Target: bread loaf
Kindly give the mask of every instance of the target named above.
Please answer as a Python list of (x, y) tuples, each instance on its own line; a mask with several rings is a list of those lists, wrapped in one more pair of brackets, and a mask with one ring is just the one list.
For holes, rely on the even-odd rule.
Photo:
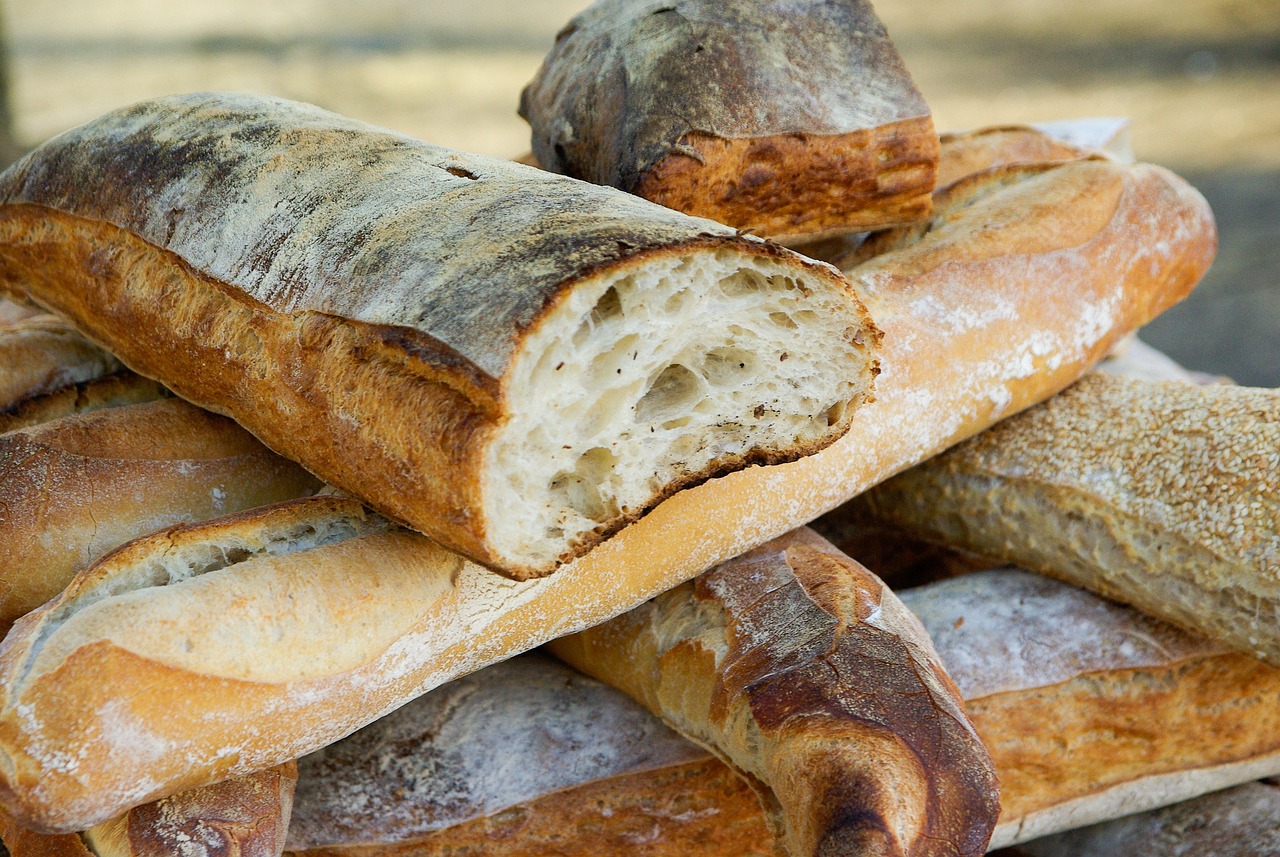
[(15, 322), (40, 314), (39, 310), (6, 299), (0, 298), (0, 325), (9, 325)]
[(183, 522), (210, 518), (313, 493), (320, 483), (298, 466), (273, 454), (233, 422), (174, 398), (81, 413), (0, 435), (0, 597), (0, 631), (6, 631), (16, 619), (57, 595), (77, 573), (108, 551), (133, 538)]
[[(367, 513), (356, 503), (322, 497), (201, 529), (144, 539), (93, 566), (58, 600), (17, 624), (0, 651), (0, 800), (28, 823), (56, 830), (80, 830), (159, 796), (275, 765), (326, 745), (445, 681), (560, 636), (597, 624), (817, 515), (873, 484), (1068, 384), (1124, 334), (1185, 294), (1213, 256), (1213, 228), (1204, 200), (1163, 171), (1090, 162), (1046, 169), (1037, 186), (1052, 188), (1086, 171), (1073, 226), (1054, 231), (1066, 214), (1049, 205), (1028, 205), (1020, 216), (1046, 224), (1037, 242), (1010, 241), (983, 227), (992, 211), (1013, 219), (1008, 187), (989, 195), (935, 228), (934, 237), (854, 272), (886, 331), (877, 400), (858, 410), (851, 432), (823, 452), (787, 465), (749, 469), (679, 492), (638, 522), (552, 576), (524, 582), (507, 581), (411, 533), (371, 526)], [(172, 562), (175, 575), (210, 570), (174, 585), (151, 558), (169, 556), (177, 536), (197, 555)], [(91, 604), (82, 595), (109, 592), (112, 574), (126, 582), (118, 592)], [(316, 546), (316, 532), (350, 537)], [(934, 241), (950, 241), (953, 255), (944, 261)]]
[(531, 653), (450, 682), (332, 746), (303, 758), (286, 853), (299, 857), (345, 857), (395, 854), (506, 857), (594, 857), (600, 853), (675, 857), (689, 854), (773, 856), (772, 840), (752, 789), (708, 753), (684, 740), (627, 697), (545, 656)]
[(120, 364), (113, 356), (86, 340), (67, 323), (44, 315), (28, 318), (0, 327), (0, 365), (6, 370), (0, 373), (0, 413), (11, 411), (27, 400), (66, 386), (101, 377), (120, 369)]
[(1280, 786), (1271, 780), (1238, 786), (1158, 810), (1135, 815), (1029, 842), (1020, 847), (1020, 854), (1026, 857), (1076, 857), (1083, 854), (1092, 857), (1280, 857)]
[(522, 94), (520, 112), (531, 124), (534, 155), (545, 169), (620, 188), (675, 209), (780, 239), (790, 239), (919, 220), (928, 214), (939, 147), (930, 112), (870, 4), (862, 0), (761, 5), (740, 0), (599, 0), (564, 27), (539, 72)]
[(996, 570), (960, 577), (900, 593), (903, 602), (920, 618), (965, 700), (965, 708), (992, 755), (1001, 782), (1001, 816), (991, 842), (996, 847), (1183, 800), (1213, 790), (1280, 773), (1280, 670), (1065, 584), (1020, 570)]
[(0, 434), (33, 427), (65, 417), (120, 406), (154, 401), (172, 395), (162, 385), (124, 370), (90, 380), (58, 387), (50, 392), (24, 399), (0, 415)]
[(81, 833), (47, 835), (17, 827), (13, 819), (0, 812), (0, 834), (12, 857), (279, 857), (284, 847), (297, 775), (296, 764), (290, 763), (272, 769), (174, 796), (136, 808), (121, 817)]
[[(305, 857), (488, 854), (517, 855), (614, 853), (727, 855), (769, 853), (764, 814), (745, 785), (734, 787), (727, 768), (687, 744), (683, 753), (635, 703), (567, 670), (561, 672), (539, 659), (524, 656), (448, 684), (303, 762), (289, 850)], [(1280, 672), (1070, 586), (1015, 570), (995, 570), (902, 592), (902, 598), (919, 610), (965, 694), (1000, 776), (1002, 811), (995, 841), (1005, 843), (1169, 803), (1280, 769), (1274, 726)], [(595, 641), (623, 662), (626, 642), (615, 635)], [(621, 663), (620, 681), (634, 684), (633, 668)], [(1061, 853), (1094, 854), (1081, 847)]]
[(158, 379), (186, 399), (236, 419), (272, 447), (334, 484), (454, 549), (518, 578), (542, 575), (601, 541), (675, 491), (748, 464), (785, 462), (823, 448), (846, 431), (854, 411), (870, 394), (878, 332), (839, 272), (718, 224), (687, 217), (628, 195), (493, 159), (458, 153), (303, 105), (264, 97), (206, 94), (164, 98), (116, 111), (42, 145), (0, 177), (0, 288), (62, 314), (141, 374)]
[(790, 855), (974, 855), (983, 854), (999, 809), (996, 780), (989, 756), (965, 715), (962, 703), (918, 622), (880, 581), (811, 531), (800, 529), (730, 561), (612, 621), (548, 644), (550, 650), (573, 666), (626, 692), (688, 737), (715, 752), (757, 789), (769, 824)]
[(998, 560), (1016, 563), (1096, 591), (1280, 665), (1280, 391), (1144, 381), (1095, 374), (1041, 406), (884, 485), (857, 500), (848, 512), (883, 518), (923, 538), (952, 544)]

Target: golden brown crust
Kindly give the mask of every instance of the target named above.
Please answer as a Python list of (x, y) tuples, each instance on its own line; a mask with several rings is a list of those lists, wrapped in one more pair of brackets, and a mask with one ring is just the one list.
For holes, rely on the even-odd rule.
[(51, 392), (26, 399), (8, 410), (0, 413), (0, 434), (34, 426), (76, 414), (156, 400), (171, 395), (162, 385), (122, 369), (121, 371), (92, 380), (57, 388)]
[(988, 755), (965, 718), (957, 690), (946, 677), (923, 630), (880, 581), (810, 532), (800, 531), (732, 560), (614, 621), (549, 644), (552, 651), (576, 667), (624, 690), (693, 740), (707, 746), (755, 785), (773, 829), (791, 854), (977, 855), (984, 852), (998, 809), (996, 779)]
[(829, 234), (874, 229), (923, 220), (929, 216), (938, 152), (932, 122), (924, 116), (873, 129), (832, 136), (793, 134), (747, 139), (724, 139), (697, 132), (686, 134), (672, 151), (641, 176), (633, 192), (647, 199), (694, 216), (705, 217), (781, 241), (815, 240)]
[(1016, 164), (1066, 162), (1091, 155), (1094, 151), (1057, 139), (1030, 126), (996, 126), (958, 133), (945, 133), (940, 135), (940, 151), (937, 174), (937, 188), (942, 189), (964, 177), (993, 167)]
[(81, 570), (118, 545), (149, 532), (184, 521), (199, 520), (312, 493), (320, 484), (309, 473), (270, 452), (236, 424), (174, 398), (75, 415), (0, 435), (0, 504), (6, 512), (0, 523), (0, 628), (7, 629), (15, 620), (56, 595)]
[(937, 140), (929, 110), (870, 5), (860, 0), (770, 7), (700, 0), (666, 3), (643, 0), (601, 0), (573, 19), (561, 33), (539, 72), (521, 96), (521, 114), (531, 122), (534, 153), (544, 168), (633, 192), (668, 206), (776, 238), (806, 236), (908, 221), (926, 214), (938, 155)]
[[(1128, 169), (1114, 220), (1083, 245), (1029, 257), (1011, 249), (1002, 261), (988, 248), (972, 267), (952, 262), (915, 275), (896, 276), (893, 263), (864, 266), (873, 275), (857, 275), (886, 334), (876, 401), (858, 410), (849, 433), (829, 449), (790, 465), (745, 470), (674, 495), (638, 522), (551, 577), (519, 584), (496, 577), (421, 540), (417, 574), (443, 578), (443, 591), (425, 602), (415, 629), (359, 669), (281, 686), (219, 678), (163, 666), (99, 642), (0, 707), (0, 798), (31, 821), (72, 830), (112, 816), (138, 800), (137, 783), (145, 778), (170, 791), (281, 763), (339, 738), (426, 689), (560, 635), (589, 627), (832, 508), (858, 492), (1058, 390), (1107, 352), (1120, 337), (1182, 297), (1205, 271), (1215, 243), (1212, 221), (1204, 201), (1163, 170)], [(122, 693), (102, 685), (103, 674), (127, 682), (136, 722), (188, 762), (177, 770), (133, 753), (117, 753), (103, 738), (103, 713)], [(261, 623), (260, 594), (244, 590), (227, 620)], [(85, 759), (77, 778), (60, 775), (44, 748), (54, 745)], [(301, 573), (292, 579), (293, 595), (321, 600), (316, 581)], [(352, 551), (349, 575), (378, 575), (378, 569)], [(264, 642), (258, 658), (297, 658)], [(899, 256), (904, 271), (916, 270), (909, 247)], [(271, 598), (272, 616), (287, 620), (291, 614)], [(173, 711), (170, 699), (185, 695), (191, 704)], [(29, 645), (15, 631), (7, 647)], [(0, 652), (0, 669), (9, 670), (10, 652)], [(984, 311), (994, 316), (987, 324), (972, 324)], [(224, 751), (229, 745), (239, 750), (234, 761)]]

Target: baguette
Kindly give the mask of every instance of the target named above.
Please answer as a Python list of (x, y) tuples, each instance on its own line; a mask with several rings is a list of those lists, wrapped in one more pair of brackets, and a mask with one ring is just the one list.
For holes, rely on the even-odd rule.
[(631, 192), (672, 208), (782, 240), (916, 221), (927, 216), (938, 156), (938, 142), (929, 110), (870, 4), (862, 0), (761, 5), (737, 0), (598, 0), (563, 28), (539, 72), (522, 94), (519, 113), (531, 123), (534, 155), (546, 169)]
[[(1053, 187), (1055, 175), (1094, 177), (1077, 197), (1077, 227), (1050, 231), (1060, 212), (1034, 205), (1020, 216), (1047, 223), (1043, 242), (1029, 248), (979, 228), (1018, 188), (995, 192), (937, 227), (933, 240), (968, 236), (962, 262), (939, 257), (928, 240), (854, 273), (886, 330), (877, 400), (858, 410), (851, 433), (817, 455), (783, 466), (747, 469), (675, 494), (642, 520), (550, 577), (522, 582), (505, 580), (408, 532), (380, 529), (362, 535), (369, 514), (353, 502), (322, 497), (204, 527), (191, 540), (210, 539), (195, 567), (222, 570), (168, 586), (150, 586), (131, 564), (167, 555), (178, 532), (143, 540), (88, 569), (61, 597), (20, 622), (0, 648), (0, 800), (26, 823), (54, 831), (83, 829), (156, 797), (275, 765), (325, 746), (444, 681), (569, 633), (600, 623), (831, 508), (859, 491), (1063, 387), (1134, 327), (1184, 295), (1207, 266), (1214, 246), (1212, 220), (1202, 199), (1161, 170), (1090, 162), (1047, 168), (1037, 185)], [(80, 597), (114, 573), (132, 589), (90, 605)], [(245, 544), (285, 544), (292, 534), (297, 553), (250, 560)], [(350, 538), (305, 550), (317, 531), (346, 533)], [(1090, 203), (1093, 194), (1109, 217), (1104, 224)], [(222, 566), (206, 559), (230, 551)]]
[(1272, 780), (1238, 786), (1158, 810), (1135, 815), (1029, 842), (1018, 850), (1026, 857), (1075, 857), (1080, 854), (1095, 857), (1280, 857), (1280, 786)]
[(320, 483), (298, 466), (273, 454), (233, 422), (174, 398), (85, 412), (0, 435), (0, 505), (6, 512), (0, 520), (0, 632), (7, 631), (15, 620), (57, 595), (75, 575), (109, 550), (138, 536), (186, 521), (205, 519), (313, 493)]
[(299, 782), (286, 852), (293, 857), (345, 857), (399, 854), (504, 857), (593, 857), (602, 853), (670, 857), (689, 854), (770, 857), (775, 853), (756, 796), (745, 783), (705, 751), (684, 740), (627, 697), (543, 655), (530, 653), (446, 684), (336, 744), (299, 760)]
[(1013, 562), (1131, 604), (1155, 616), (1280, 665), (1280, 391), (1227, 386), (1198, 386), (1177, 381), (1151, 382), (1093, 374), (1051, 401), (856, 499), (847, 514), (883, 519), (918, 537), (957, 546), (1002, 562)]
[(944, 671), (921, 625), (880, 581), (812, 532), (801, 529), (730, 561), (612, 621), (548, 644), (550, 650), (576, 668), (618, 687), (688, 737), (712, 750), (756, 788), (772, 831), (791, 855), (975, 855), (983, 853), (999, 811), (997, 784), (990, 757), (966, 717), (959, 693)]
[(162, 385), (122, 369), (95, 379), (59, 387), (49, 392), (25, 399), (0, 415), (0, 435), (54, 421), (64, 417), (110, 408), (153, 401), (172, 396)]
[(174, 796), (133, 809), (121, 817), (80, 833), (48, 835), (18, 827), (9, 816), (0, 812), (0, 834), (12, 857), (205, 857), (279, 857), (284, 847), (297, 775), (297, 765), (290, 763), (277, 768)]
[(40, 310), (5, 299), (0, 299), (0, 326), (7, 326), (24, 319), (41, 314)]
[(274, 449), (367, 503), (477, 561), (520, 579), (548, 573), (636, 519), (674, 491), (746, 465), (789, 461), (825, 447), (846, 431), (856, 407), (870, 397), (878, 332), (840, 273), (777, 247), (620, 193), (498, 160), (453, 152), (300, 104), (256, 96), (206, 94), (164, 98), (116, 111), (42, 145), (0, 176), (0, 288), (65, 315), (143, 376), (157, 378), (186, 399), (236, 419)]
[(66, 386), (98, 378), (121, 369), (120, 364), (112, 355), (86, 340), (66, 322), (44, 315), (24, 319), (0, 328), (0, 413), (11, 411), (27, 400)]
[[(771, 851), (763, 811), (744, 782), (734, 787), (727, 768), (690, 743), (683, 754), (633, 701), (532, 656), (517, 658), (442, 687), (299, 764), (301, 773), (288, 851), (301, 857), (387, 857), (391, 855), (603, 853), (734, 855)], [(1015, 570), (988, 570), (964, 580), (941, 582), (901, 593), (920, 612), (962, 688), (1000, 776), (1002, 809), (996, 845), (1188, 798), (1280, 768), (1274, 725), (1280, 672), (1073, 587)], [(611, 657), (625, 661), (622, 639), (596, 640), (615, 649)], [(624, 662), (613, 675), (633, 684), (635, 669)], [(1087, 847), (1059, 853), (1094, 854)]]

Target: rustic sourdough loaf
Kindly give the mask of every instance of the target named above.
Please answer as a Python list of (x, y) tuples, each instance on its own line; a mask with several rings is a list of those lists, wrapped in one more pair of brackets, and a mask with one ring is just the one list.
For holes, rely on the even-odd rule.
[(1280, 391), (1223, 385), (1199, 386), (1178, 381), (1143, 381), (1099, 374), (1090, 375), (1058, 397), (881, 486), (854, 501), (847, 513), (884, 519), (921, 538), (951, 544), (997, 560), (1011, 562), (1076, 583), (1280, 665)]
[(963, 704), (919, 623), (882, 582), (809, 530), (798, 530), (731, 560), (609, 622), (548, 644), (549, 649), (570, 664), (625, 691), (686, 736), (712, 750), (756, 788), (771, 828), (789, 855), (805, 855), (977, 855), (984, 852), (1000, 807), (991, 759), (965, 715)]
[[(552, 576), (521, 582), (503, 579), (415, 534), (378, 524), (355, 502), (321, 497), (203, 527), (142, 540), (91, 567), (57, 600), (19, 622), (0, 649), (0, 800), (27, 823), (61, 831), (82, 829), (160, 796), (279, 764), (332, 742), (441, 683), (559, 636), (597, 624), (837, 505), (861, 490), (1067, 385), (1129, 331), (1187, 293), (1212, 258), (1215, 232), (1203, 199), (1166, 172), (1099, 162), (1045, 168), (1033, 181), (1053, 189), (1081, 181), (1078, 192), (1055, 197), (1077, 211), (1070, 228), (1058, 228), (1066, 214), (1002, 188), (937, 224), (933, 236), (853, 272), (884, 325), (883, 371), (876, 400), (854, 414), (855, 429), (824, 451), (788, 465), (746, 469), (674, 495), (637, 523)], [(1012, 241), (987, 228), (991, 212), (1015, 219), (1010, 193), (1025, 206), (1020, 215), (1047, 227), (1033, 242), (1015, 229)], [(171, 551), (176, 538), (198, 555), (180, 562)], [(933, 242), (949, 240), (953, 253), (945, 258)]]
[(908, 222), (927, 216), (939, 145), (929, 111), (870, 4), (862, 0), (831, 0), (765, 4), (736, 0), (600, 0), (578, 15), (558, 34), (554, 47), (521, 97), (520, 113), (531, 123), (534, 154), (544, 168), (628, 191), (676, 209), (782, 240)]
[(272, 447), (381, 510), (485, 564), (519, 578), (540, 575), (596, 544), (678, 489), (749, 464), (786, 462), (822, 448), (844, 433), (857, 406), (870, 396), (878, 332), (839, 272), (708, 221), (693, 219), (618, 192), (500, 161), (454, 152), (303, 105), (260, 96), (203, 94), (160, 99), (117, 111), (44, 144), (0, 176), (0, 288), (59, 312), (138, 371), (200, 405), (233, 417)]
[(49, 835), (22, 828), (10, 817), (0, 812), (0, 836), (12, 857), (279, 857), (285, 844), (298, 768), (291, 762), (276, 768), (165, 798), (136, 808), (118, 818), (80, 833)]

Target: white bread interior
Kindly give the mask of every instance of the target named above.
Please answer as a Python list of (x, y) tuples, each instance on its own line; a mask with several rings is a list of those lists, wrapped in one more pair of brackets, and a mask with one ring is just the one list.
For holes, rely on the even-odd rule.
[[(646, 264), (613, 269), (571, 292), (527, 338), (509, 377), (512, 415), (490, 447), (485, 501), (492, 542), (502, 554), (527, 556), (534, 563), (552, 561), (564, 548), (612, 519), (636, 517), (675, 487), (691, 484), (718, 462), (747, 458), (767, 463), (797, 448), (816, 452), (849, 417), (850, 404), (862, 402), (871, 387), (873, 360), (863, 327), (828, 281), (807, 282), (802, 269), (724, 247), (715, 253), (649, 258)], [(542, 501), (513, 508), (512, 497), (542, 497)]]

